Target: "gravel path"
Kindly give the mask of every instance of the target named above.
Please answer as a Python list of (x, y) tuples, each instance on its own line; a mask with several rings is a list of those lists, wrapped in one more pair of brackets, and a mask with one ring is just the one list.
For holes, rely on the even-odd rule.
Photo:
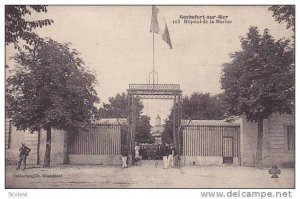
[(252, 167), (224, 166), (197, 166), (177, 168), (171, 168), (167, 170), (162, 168), (162, 162), (156, 167), (154, 161), (143, 161), (143, 166), (134, 166), (124, 169), (117, 166), (83, 165), (67, 165), (53, 166), (50, 168), (30, 167), (26, 170), (15, 170), (15, 165), (10, 165), (6, 167), (6, 188), (294, 188), (294, 169), (290, 168), (281, 169), (281, 173), (277, 179), (272, 179), (268, 173), (268, 169), (256, 169)]

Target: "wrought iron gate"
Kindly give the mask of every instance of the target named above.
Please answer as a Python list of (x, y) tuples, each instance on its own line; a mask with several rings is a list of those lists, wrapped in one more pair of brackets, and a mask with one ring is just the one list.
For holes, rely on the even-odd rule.
[(128, 116), (128, 130), (129, 132), (127, 140), (130, 150), (134, 144), (136, 129), (136, 117), (135, 113), (136, 109), (136, 98), (143, 99), (164, 99), (173, 100), (174, 104), (174, 116), (173, 121), (175, 121), (173, 124), (173, 142), (180, 155), (182, 152), (182, 135), (180, 134), (181, 118), (181, 101), (182, 97), (181, 95), (182, 91), (180, 89), (180, 84), (129, 84), (128, 95), (128, 101), (130, 109), (130, 112)]

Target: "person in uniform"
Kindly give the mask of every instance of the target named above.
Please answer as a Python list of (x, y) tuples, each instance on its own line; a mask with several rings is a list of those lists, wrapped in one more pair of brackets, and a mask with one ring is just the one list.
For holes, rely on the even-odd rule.
[(160, 145), (158, 145), (155, 152), (155, 158), (154, 159), (156, 160), (155, 165), (157, 167), (159, 163), (159, 159), (160, 161), (162, 157), (162, 149)]
[(168, 160), (168, 164), (171, 165), (171, 168), (175, 167), (174, 166), (174, 161), (175, 151), (175, 147), (173, 146), (171, 146), (169, 151)]
[(24, 145), (26, 144), (22, 143), (22, 145), (19, 150), (19, 158), (18, 165), (17, 169), (20, 169), (20, 167), (23, 161), (24, 166), (23, 170), (27, 169), (26, 168), (26, 159), (29, 154), (31, 150), (31, 149)]
[(163, 167), (164, 169), (168, 169), (169, 165), (169, 158), (170, 152), (170, 148), (168, 143), (167, 142), (163, 148), (162, 154), (163, 156)]
[(141, 159), (140, 152), (140, 148), (137, 143), (136, 141), (134, 149), (135, 153), (135, 160), (136, 166), (139, 162), (141, 166)]
[(122, 158), (122, 168), (127, 168), (127, 161), (128, 153), (128, 149), (126, 145), (123, 145), (122, 148), (121, 152)]

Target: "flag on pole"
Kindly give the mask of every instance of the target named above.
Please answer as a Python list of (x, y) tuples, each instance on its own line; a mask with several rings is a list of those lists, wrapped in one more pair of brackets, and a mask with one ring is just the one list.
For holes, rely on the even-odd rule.
[(151, 23), (150, 32), (156, 33), (160, 35), (161, 35), (162, 39), (168, 44), (171, 49), (172, 49), (172, 46), (168, 29), (167, 25), (164, 18), (160, 13), (159, 9), (155, 6), (152, 6), (152, 16)]

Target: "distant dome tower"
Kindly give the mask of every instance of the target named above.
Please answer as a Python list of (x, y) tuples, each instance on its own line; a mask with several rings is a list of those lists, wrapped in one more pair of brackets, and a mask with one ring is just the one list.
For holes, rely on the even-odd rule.
[(152, 135), (155, 139), (155, 144), (162, 144), (162, 134), (164, 130), (164, 126), (161, 123), (161, 119), (159, 115), (158, 114), (156, 118), (156, 122), (155, 126), (152, 126), (151, 129), (151, 133)]
[(159, 115), (157, 115), (156, 120), (156, 126), (160, 126), (161, 124), (161, 119)]

